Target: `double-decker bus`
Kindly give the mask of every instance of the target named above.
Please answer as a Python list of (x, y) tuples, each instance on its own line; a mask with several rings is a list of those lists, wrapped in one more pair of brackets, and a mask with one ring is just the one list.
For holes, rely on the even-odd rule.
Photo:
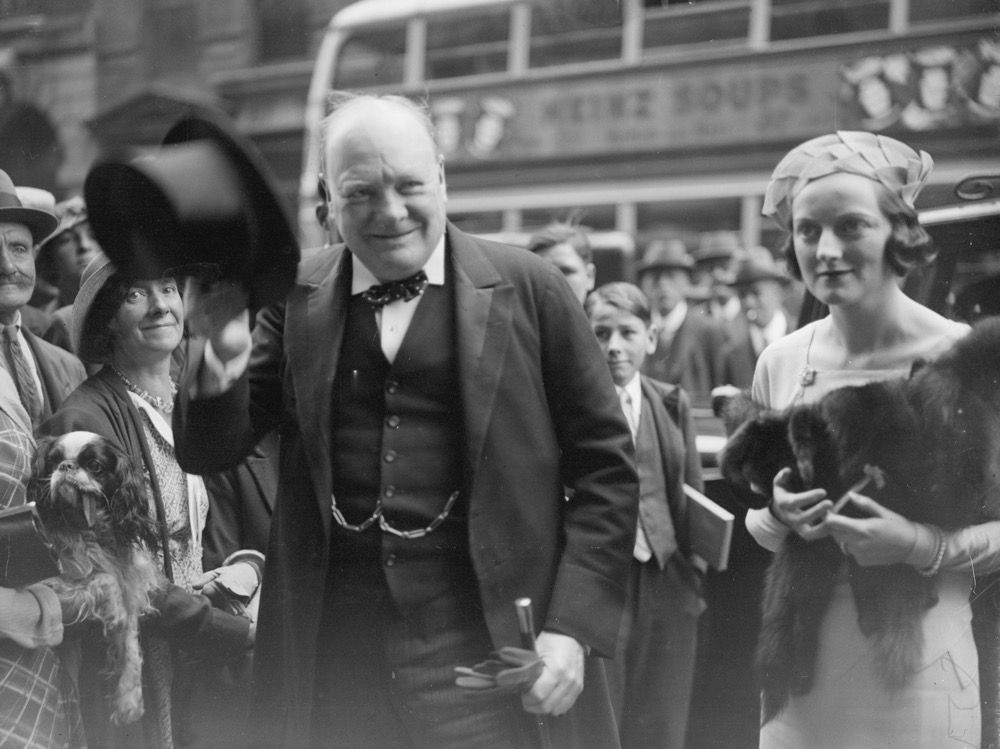
[(304, 116), (304, 157), (298, 195), (300, 227), (306, 245), (322, 240), (315, 212), (320, 161), (317, 135), (331, 89), (398, 92), (428, 102), (449, 176), (449, 214), (462, 228), (481, 233), (526, 232), (579, 208), (585, 223), (598, 231), (626, 233), (641, 244), (656, 235), (670, 234), (695, 244), (701, 231), (737, 230), (746, 245), (776, 245), (776, 230), (760, 217), (761, 197), (771, 169), (791, 145), (837, 128), (885, 132), (932, 153), (938, 163), (920, 207), (952, 203), (952, 185), (972, 173), (1000, 173), (1000, 38), (1000, 6), (993, 0), (469, 0), (359, 0), (335, 14), (318, 45)]

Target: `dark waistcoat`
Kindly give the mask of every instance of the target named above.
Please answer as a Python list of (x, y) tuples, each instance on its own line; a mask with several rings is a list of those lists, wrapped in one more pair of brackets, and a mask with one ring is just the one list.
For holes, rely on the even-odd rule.
[(644, 397), (636, 438), (636, 467), (639, 478), (640, 494), (639, 514), (641, 524), (655, 558), (661, 569), (677, 549), (676, 532), (668, 500), (667, 482), (663, 465), (662, 450), (651, 413), (652, 404)]
[[(451, 493), (463, 490), (462, 418), (455, 358), (454, 316), (450, 286), (429, 286), (422, 296), (395, 360), (391, 365), (382, 352), (373, 308), (358, 296), (352, 298), (334, 385), (332, 439), (333, 490), (337, 505), (347, 522), (356, 525), (371, 517), (380, 498), (385, 522), (401, 531), (424, 529), (442, 512)], [(466, 591), (473, 579), (468, 550), (465, 496), (460, 494), (449, 514), (437, 528), (421, 538), (402, 538), (380, 529), (377, 520), (362, 533), (347, 530), (334, 523), (330, 549), (334, 562), (381, 564), (393, 599), (403, 611), (458, 585)]]

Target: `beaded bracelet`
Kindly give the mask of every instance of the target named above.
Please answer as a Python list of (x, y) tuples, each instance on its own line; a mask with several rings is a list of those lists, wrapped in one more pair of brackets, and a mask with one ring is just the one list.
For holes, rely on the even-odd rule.
[(945, 537), (943, 532), (935, 526), (931, 526), (934, 531), (936, 539), (936, 546), (933, 561), (928, 567), (918, 570), (920, 574), (926, 577), (931, 577), (938, 574), (943, 560), (945, 549)]

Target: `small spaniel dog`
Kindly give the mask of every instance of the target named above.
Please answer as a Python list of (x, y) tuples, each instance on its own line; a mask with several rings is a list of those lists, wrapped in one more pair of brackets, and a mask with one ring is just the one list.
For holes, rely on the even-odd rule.
[[(793, 492), (821, 486), (833, 501), (859, 490), (886, 507), (913, 520), (949, 530), (1000, 518), (1000, 317), (983, 322), (938, 359), (915, 368), (909, 379), (877, 382), (831, 391), (816, 403), (753, 415), (731, 436), (721, 457), (721, 468), (728, 479), (760, 491), (756, 506), (767, 507), (775, 474), (789, 467)], [(764, 723), (783, 709), (790, 696), (806, 694), (812, 686), (820, 627), (846, 554), (829, 538), (808, 542), (791, 532), (777, 552), (768, 570), (757, 659), (763, 690)], [(927, 609), (937, 604), (936, 580), (905, 564), (865, 567), (846, 557), (861, 632), (874, 641), (874, 665), (888, 691), (897, 690), (908, 682), (919, 665), (923, 643), (921, 621)], [(973, 611), (980, 654), (982, 697), (997, 703), (997, 610), (988, 582), (980, 579)], [(834, 511), (856, 512), (845, 498)]]
[(107, 644), (107, 672), (115, 684), (111, 700), (112, 721), (119, 725), (133, 722), (143, 716), (142, 657), (139, 641), (139, 616), (152, 611), (151, 594), (167, 584), (149, 550), (158, 547), (156, 526), (150, 515), (141, 476), (131, 458), (104, 438), (89, 432), (73, 432), (39, 441), (28, 491), (60, 556), (63, 574), (50, 582), (67, 609), (77, 612), (76, 622), (97, 618), (102, 624)]

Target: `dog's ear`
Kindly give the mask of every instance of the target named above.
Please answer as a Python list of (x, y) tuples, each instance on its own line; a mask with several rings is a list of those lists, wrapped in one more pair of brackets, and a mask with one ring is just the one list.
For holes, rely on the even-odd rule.
[(41, 504), (48, 491), (50, 477), (55, 466), (50, 466), (50, 454), (56, 447), (59, 438), (48, 436), (38, 440), (36, 450), (32, 460), (32, 471), (27, 483), (27, 501)]
[(134, 460), (125, 453), (109, 443), (107, 446), (114, 458), (115, 463), (113, 472), (117, 486), (108, 500), (116, 533), (120, 533), (124, 540), (131, 542), (139, 539), (152, 550), (159, 547), (159, 537), (156, 531), (156, 526), (150, 514), (148, 501), (142, 476)]
[(783, 467), (793, 464), (792, 453), (788, 440), (786, 415), (775, 412), (767, 412), (742, 424), (728, 440), (720, 456), (720, 465), (723, 475), (730, 481), (738, 485), (749, 486), (761, 493), (769, 501), (774, 477)]

